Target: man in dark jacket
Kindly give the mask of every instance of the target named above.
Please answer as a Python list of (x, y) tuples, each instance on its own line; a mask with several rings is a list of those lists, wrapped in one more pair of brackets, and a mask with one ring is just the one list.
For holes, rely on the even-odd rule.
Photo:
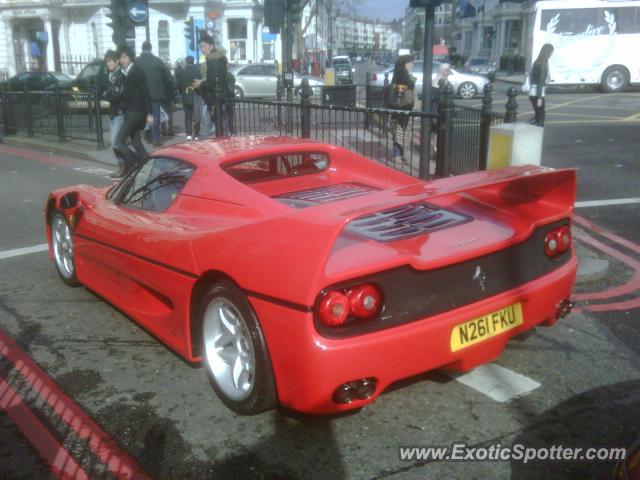
[(145, 122), (153, 125), (154, 121), (150, 97), (147, 87), (145, 76), (141, 69), (134, 64), (135, 54), (129, 46), (122, 46), (119, 50), (119, 58), (122, 71), (125, 76), (121, 97), (124, 119), (115, 139), (114, 148), (118, 150), (124, 159), (126, 172), (135, 168), (141, 159), (139, 145), (134, 151), (124, 142), (128, 137), (132, 143), (140, 141), (140, 137), (135, 134), (144, 128)]
[(135, 64), (141, 69), (144, 74), (152, 105), (152, 110), (154, 121), (151, 130), (151, 140), (154, 146), (161, 146), (160, 137), (160, 111), (161, 107), (173, 93), (171, 85), (173, 83), (170, 71), (164, 63), (157, 57), (151, 53), (152, 47), (150, 42), (146, 41), (142, 43), (142, 54), (135, 60)]
[[(199, 67), (195, 65), (193, 56), (187, 56), (185, 60), (186, 64), (184, 67), (176, 71), (176, 77), (178, 89), (180, 93), (183, 105), (184, 113), (185, 129), (188, 141), (192, 139), (194, 123), (198, 122), (199, 118), (194, 118), (194, 101), (195, 91), (192, 85), (196, 79), (202, 78)], [(198, 116), (201, 112), (196, 112)]]
[[(214, 118), (224, 118), (222, 108), (227, 96), (227, 67), (228, 61), (225, 54), (225, 49), (215, 49), (213, 38), (209, 35), (204, 33), (200, 35), (200, 49), (206, 56), (206, 76), (204, 80), (196, 80), (193, 85), (199, 89), (202, 96), (207, 106), (209, 112)], [(224, 133), (228, 129), (223, 125), (216, 125), (216, 128), (221, 128)], [(217, 116), (214, 113), (215, 109), (220, 109)]]

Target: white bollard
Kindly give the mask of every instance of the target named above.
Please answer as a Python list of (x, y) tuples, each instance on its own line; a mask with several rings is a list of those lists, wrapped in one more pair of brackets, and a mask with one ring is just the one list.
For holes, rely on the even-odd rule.
[(522, 123), (509, 123), (490, 127), (490, 134), (487, 161), (487, 169), (492, 169), (501, 168), (509, 166), (533, 164), (534, 165), (541, 165), (541, 160), (543, 137), (543, 128)]

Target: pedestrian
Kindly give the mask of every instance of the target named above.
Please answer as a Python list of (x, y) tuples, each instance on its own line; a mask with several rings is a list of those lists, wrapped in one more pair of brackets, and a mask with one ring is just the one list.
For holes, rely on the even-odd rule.
[(161, 110), (166, 103), (173, 91), (167, 91), (171, 88), (172, 82), (172, 76), (167, 66), (157, 57), (152, 52), (152, 44), (148, 41), (144, 41), (142, 45), (142, 54), (134, 61), (144, 74), (148, 91), (150, 96), (154, 121), (150, 127), (151, 133), (151, 141), (154, 147), (161, 146)]
[(108, 74), (108, 84), (101, 96), (109, 103), (110, 133), (110, 140), (116, 159), (119, 169), (117, 172), (111, 175), (112, 178), (120, 178), (124, 176), (125, 170), (125, 161), (120, 151), (115, 147), (116, 143), (116, 136), (122, 125), (124, 120), (124, 114), (122, 96), (125, 80), (125, 76), (121, 69), (117, 52), (113, 50), (108, 50), (105, 54), (104, 59)]
[(197, 135), (193, 128), (198, 122), (194, 121), (194, 115), (195, 91), (192, 85), (194, 81), (201, 78), (200, 70), (198, 66), (194, 64), (194, 56), (186, 56), (184, 67), (176, 70), (176, 82), (182, 101), (184, 113), (185, 131), (187, 136), (187, 140), (192, 140), (194, 133)]
[(401, 55), (396, 60), (391, 84), (389, 87), (386, 95), (385, 106), (396, 110), (404, 110), (408, 113), (395, 113), (391, 114), (390, 128), (393, 146), (394, 161), (401, 161), (405, 164), (410, 163), (406, 157), (411, 149), (413, 131), (408, 128), (409, 114), (413, 109), (414, 103), (415, 77), (410, 75), (413, 59), (412, 55)]
[[(227, 67), (228, 61), (225, 54), (225, 50), (221, 48), (215, 49), (213, 38), (209, 35), (203, 32), (200, 36), (200, 50), (205, 55), (206, 61), (204, 66), (203, 79), (194, 81), (193, 86), (198, 89), (206, 105), (209, 118), (207, 120), (203, 112), (203, 127), (205, 137), (208, 133), (204, 126), (209, 119), (214, 123), (215, 123), (215, 111), (216, 105), (221, 109), (220, 117), (224, 117), (222, 111), (227, 94)], [(226, 132), (226, 125), (215, 125), (215, 128), (220, 128), (224, 135)]]
[(535, 117), (529, 122), (543, 128), (545, 119), (545, 96), (546, 86), (549, 80), (549, 59), (553, 53), (554, 49), (553, 45), (548, 43), (543, 45), (536, 60), (535, 60), (529, 73), (529, 98), (535, 113)]
[[(144, 127), (146, 123), (153, 125), (154, 121), (151, 102), (144, 74), (138, 66), (134, 65), (135, 53), (129, 46), (121, 46), (119, 50), (119, 59), (121, 68), (125, 78), (123, 85), (122, 98), (123, 122), (115, 137), (114, 146), (123, 158), (125, 167), (125, 174), (137, 166), (142, 158), (144, 150), (139, 133)], [(134, 146), (134, 151), (124, 141), (128, 138)]]

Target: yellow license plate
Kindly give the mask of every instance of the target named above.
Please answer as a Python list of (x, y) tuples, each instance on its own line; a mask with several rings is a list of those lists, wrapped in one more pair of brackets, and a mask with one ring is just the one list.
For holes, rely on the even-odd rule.
[(457, 351), (480, 342), (523, 324), (522, 308), (520, 303), (516, 303), (499, 310), (485, 315), (458, 325), (452, 331), (450, 342), (450, 347), (452, 352)]

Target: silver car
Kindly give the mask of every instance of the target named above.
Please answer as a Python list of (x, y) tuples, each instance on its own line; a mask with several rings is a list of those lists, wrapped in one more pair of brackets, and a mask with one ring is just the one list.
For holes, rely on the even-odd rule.
[[(490, 80), (480, 75), (471, 74), (460, 72), (451, 68), (451, 73), (448, 79), (452, 86), (456, 95), (464, 99), (469, 99), (473, 98), (484, 91), (484, 87)], [(423, 73), (423, 62), (417, 60), (413, 65), (411, 73), (416, 79), (416, 92), (418, 92), (418, 97), (422, 97)], [(370, 82), (374, 85), (384, 85), (384, 79), (386, 73), (390, 84), (392, 80), (393, 72), (394, 68), (392, 67), (380, 72), (375, 72), (375, 79)], [(432, 84), (435, 84), (436, 77), (441, 64), (434, 62), (432, 68)]]
[[(230, 70), (235, 77), (236, 82), (235, 87), (235, 92), (236, 98), (275, 98), (277, 91), (277, 70), (275, 64), (261, 63), (263, 64), (252, 64), (235, 67)], [(301, 76), (294, 73), (294, 94), (298, 91), (303, 78), (307, 78), (311, 87), (320, 87), (325, 84), (322, 79), (310, 76)], [(319, 93), (319, 88), (314, 88), (314, 94)]]

